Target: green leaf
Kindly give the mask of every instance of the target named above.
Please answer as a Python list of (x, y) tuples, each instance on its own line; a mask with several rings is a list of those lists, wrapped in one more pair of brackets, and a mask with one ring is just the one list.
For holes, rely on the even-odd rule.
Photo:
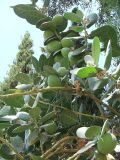
[(82, 47), (80, 48), (78, 48), (73, 51), (70, 51), (68, 57), (70, 55), (74, 57), (74, 56), (78, 56), (79, 55), (83, 56), (85, 52), (84, 53), (85, 49)]
[(113, 45), (115, 46), (112, 45), (112, 56), (115, 57), (119, 57), (120, 55), (120, 46), (116, 45), (117, 46)]
[(52, 119), (52, 120), (56, 117), (56, 113), (57, 112), (53, 111), (51, 112), (50, 112), (41, 118), (41, 121), (43, 124), (48, 121)]
[(4, 107), (0, 109), (0, 117), (4, 116), (9, 115), (11, 108), (10, 106), (4, 106)]
[(36, 107), (34, 108), (32, 108), (29, 112), (30, 116), (34, 119), (38, 119), (40, 116), (40, 108)]
[(17, 112), (16, 116), (20, 119), (24, 121), (28, 121), (30, 118), (30, 117), (29, 113), (25, 112)]
[(56, 30), (56, 26), (54, 22), (50, 21), (42, 23), (39, 27), (40, 30), (44, 31), (48, 30), (55, 31)]
[[(117, 34), (115, 29), (109, 25), (104, 25), (106, 26), (103, 26), (97, 29), (92, 31), (90, 35), (90, 38), (94, 38), (95, 36), (99, 37), (100, 42), (103, 42), (106, 49), (109, 40), (111, 40), (111, 43), (112, 47), (117, 46)], [(113, 55), (114, 57), (114, 52)]]
[(24, 104), (24, 102), (23, 97), (22, 97), (18, 96), (20, 97), (15, 98), (17, 97), (13, 97), (3, 98), (3, 100), (6, 104), (10, 106), (19, 108), (23, 106)]
[(77, 14), (70, 12), (68, 12), (64, 14), (64, 17), (67, 19), (72, 21), (73, 22), (79, 22), (77, 23), (81, 22), (82, 18), (83, 17), (79, 14)]
[(85, 78), (92, 77), (96, 76), (96, 72), (97, 74), (99, 70), (100, 71), (102, 69), (95, 67), (91, 67), (93, 66), (89, 67), (84, 67), (77, 69), (73, 70), (73, 72), (71, 72), (81, 78)]
[(11, 124), (7, 122), (8, 123), (0, 123), (0, 129), (5, 129), (11, 126)]
[(39, 59), (39, 66), (42, 71), (43, 71), (43, 66), (47, 65), (47, 59), (45, 55), (43, 54), (42, 53)]
[(38, 10), (33, 6), (29, 4), (20, 4), (18, 5), (10, 7), (13, 8), (14, 11), (16, 15), (27, 20), (29, 23), (35, 25), (37, 22), (39, 20), (46, 17), (44, 14), (42, 14), (40, 10)]
[(42, 23), (47, 22), (53, 19), (49, 18), (51, 17), (46, 17), (41, 19), (36, 23), (36, 27), (39, 28)]
[(7, 135), (10, 137), (14, 137), (18, 135), (19, 135), (19, 133), (15, 134), (17, 133), (13, 133), (14, 129), (15, 129), (20, 126), (22, 125), (19, 124), (14, 124), (8, 128), (7, 131)]
[(99, 126), (92, 126), (88, 128), (85, 134), (86, 138), (91, 139), (98, 138), (96, 137), (100, 136), (101, 132), (101, 127)]
[(93, 13), (91, 14), (86, 17), (87, 21), (87, 28), (91, 27), (93, 25), (97, 22), (98, 18), (97, 14), (95, 13)]
[(51, 122), (51, 123), (46, 124), (40, 127), (43, 128), (44, 128), (45, 131), (49, 134), (55, 134), (57, 130), (57, 126), (55, 122)]
[(94, 91), (98, 89), (104, 88), (107, 84), (109, 80), (108, 78), (105, 78), (101, 80), (97, 79), (99, 78), (93, 77), (92, 78), (88, 78), (88, 82), (90, 90)]
[(107, 46), (106, 53), (105, 61), (104, 66), (105, 70), (108, 70), (110, 67), (112, 58), (112, 54), (111, 41), (109, 41)]
[(27, 139), (27, 143), (29, 147), (30, 146), (36, 143), (36, 142), (39, 138), (38, 134), (39, 132), (37, 128), (36, 130), (32, 131), (31, 132), (28, 137)]
[(43, 67), (43, 68), (45, 75), (57, 75), (57, 71), (54, 70), (53, 67), (46, 65), (44, 66)]
[(39, 73), (40, 69), (39, 65), (39, 61), (33, 56), (32, 57), (32, 63), (37, 73)]
[(74, 27), (70, 27), (69, 29), (74, 31), (77, 32), (81, 32), (85, 29), (81, 26), (72, 26)]
[(32, 159), (33, 160), (45, 160), (39, 156), (36, 156), (32, 154), (30, 154), (30, 156)]
[(77, 115), (68, 110), (66, 111), (65, 109), (64, 111), (61, 111), (60, 115), (59, 113), (60, 122), (64, 125), (62, 126), (69, 127), (78, 123), (78, 117), (76, 116)]
[(14, 137), (10, 137), (10, 141), (12, 145), (18, 153), (22, 152), (23, 150), (24, 144), (22, 138), (18, 136)]
[(106, 120), (105, 121), (102, 128), (101, 135), (102, 137), (108, 129), (109, 124), (109, 120), (108, 119)]
[(50, 0), (44, 0), (43, 8), (44, 7), (48, 7), (50, 3)]
[(28, 74), (23, 73), (19, 73), (15, 76), (15, 80), (23, 84), (27, 84), (32, 83), (32, 79), (31, 78)]
[(3, 160), (13, 160), (14, 158), (15, 152), (10, 149), (6, 144), (3, 144), (0, 148), (0, 159), (1, 157), (5, 159)]
[(15, 128), (13, 131), (13, 133), (18, 133), (25, 132), (25, 130), (30, 129), (32, 129), (34, 127), (30, 124), (26, 124)]
[(99, 59), (100, 55), (100, 41), (98, 37), (94, 37), (92, 47), (92, 56), (96, 65), (98, 66)]

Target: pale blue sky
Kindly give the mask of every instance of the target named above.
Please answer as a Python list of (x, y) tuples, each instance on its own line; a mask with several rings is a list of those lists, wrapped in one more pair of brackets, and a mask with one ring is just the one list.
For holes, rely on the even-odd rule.
[[(0, 0), (0, 18), (1, 22), (0, 27), (0, 81), (3, 81), (4, 77), (5, 77), (7, 72), (9, 69), (9, 65), (12, 64), (12, 63), (16, 56), (16, 54), (18, 51), (18, 45), (20, 44), (23, 37), (26, 31), (28, 31), (31, 35), (31, 37), (33, 41), (34, 46), (33, 49), (35, 52), (34, 56), (38, 58), (40, 55), (40, 46), (43, 46), (43, 32), (38, 29), (33, 25), (30, 24), (25, 20), (15, 15), (15, 14), (12, 8), (9, 7), (17, 4), (21, 4), (30, 3), (30, 0)], [(97, 12), (97, 7), (95, 8), (94, 6), (94, 12), (98, 13)], [(86, 14), (89, 14), (89, 11), (86, 10)], [(39, 6), (41, 5), (40, 2), (42, 1), (39, 1)]]
[(9, 64), (12, 64), (13, 61), (16, 56), (16, 54), (18, 51), (18, 46), (20, 43), (26, 31), (28, 31), (31, 35), (34, 45), (35, 56), (38, 57), (39, 57), (40, 53), (40, 46), (44, 45), (43, 44), (43, 32), (39, 30), (34, 26), (29, 24), (26, 20), (22, 19), (15, 15), (12, 8), (9, 7), (17, 4), (24, 3), (28, 3), (31, 1), (29, 0), (0, 0), (0, 21), (1, 19), (0, 28), (0, 81), (2, 81), (6, 74), (6, 73), (9, 69)]

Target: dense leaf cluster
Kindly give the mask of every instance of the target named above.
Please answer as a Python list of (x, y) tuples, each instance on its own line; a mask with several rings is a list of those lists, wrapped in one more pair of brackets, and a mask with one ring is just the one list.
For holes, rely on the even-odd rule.
[[(0, 95), (1, 102), (0, 117), (0, 156), (5, 159), (35, 160), (39, 159), (44, 160), (62, 160), (89, 159), (104, 160), (114, 159), (112, 152), (117, 157), (120, 151), (119, 139), (120, 107), (120, 65), (119, 63), (114, 72), (110, 70), (112, 58), (119, 56), (119, 47), (116, 30), (108, 24), (91, 31), (89, 28), (97, 22), (97, 16), (94, 12), (86, 17), (80, 10), (70, 12), (66, 12), (62, 15), (57, 15), (52, 18), (45, 15), (35, 5), (27, 4), (21, 4), (12, 7), (17, 15), (35, 26), (39, 29), (44, 32), (44, 46), (42, 49), (42, 53), (37, 60), (33, 55), (31, 58), (33, 69), (31, 72), (21, 72), (16, 75), (15, 78), (18, 83), (14, 90), (7, 90), (4, 95)], [(100, 61), (101, 52), (104, 52), (105, 56), (101, 68)], [(68, 26), (69, 22), (72, 22), (73, 26)], [(25, 58), (21, 54), (21, 56), (23, 63)]]

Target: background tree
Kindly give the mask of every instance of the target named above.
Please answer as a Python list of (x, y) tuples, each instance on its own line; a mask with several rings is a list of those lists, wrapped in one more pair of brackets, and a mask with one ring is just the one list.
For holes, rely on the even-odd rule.
[(34, 53), (32, 49), (33, 43), (31, 39), (30, 34), (27, 32), (26, 32), (22, 40), (20, 45), (18, 47), (19, 50), (16, 56), (16, 59), (14, 60), (12, 65), (10, 65), (10, 67), (5, 79), (4, 80), (0, 85), (0, 89), (3, 90), (9, 89), (10, 88), (14, 88), (17, 84), (18, 83), (15, 79), (15, 76), (20, 72), (28, 74), (31, 69), (32, 71), (32, 63), (31, 58), (33, 54)]

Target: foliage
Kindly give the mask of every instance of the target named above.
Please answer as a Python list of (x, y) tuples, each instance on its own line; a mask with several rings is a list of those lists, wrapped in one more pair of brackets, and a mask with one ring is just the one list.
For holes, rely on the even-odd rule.
[[(90, 31), (90, 27), (97, 22), (95, 14), (85, 17), (83, 13), (79, 10), (75, 12), (68, 12), (63, 14), (63, 16), (56, 16), (52, 18), (45, 16), (41, 16), (41, 12), (36, 7), (34, 2), (32, 5), (18, 5), (12, 7), (17, 15), (27, 20), (31, 24), (35, 24), (37, 28), (43, 31), (45, 37), (44, 46), (42, 49), (43, 52), (38, 61), (33, 55), (32, 58), (33, 72), (27, 73), (18, 73), (15, 78), (20, 84), (16, 86), (16, 89), (7, 91), (4, 95), (0, 95), (1, 103), (2, 101), (0, 112), (0, 156), (5, 159), (35, 160), (39, 159), (44, 160), (50, 159), (55, 160), (91, 159), (110, 160), (110, 157), (115, 158), (111, 155), (113, 152), (116, 158), (119, 153), (120, 147), (119, 141), (120, 103), (120, 67), (118, 64), (116, 71), (111, 73), (110, 69), (112, 57), (119, 56), (119, 53), (114, 50), (114, 47), (119, 47), (116, 32), (110, 25), (106, 25), (97, 29)], [(100, 56), (102, 51), (104, 51), (106, 56), (105, 56), (103, 68), (100, 67)], [(24, 55), (21, 55), (22, 61), (29, 62)], [(72, 28), (67, 25), (69, 21), (75, 24)], [(103, 36), (107, 31), (107, 37)], [(111, 31), (114, 36), (113, 38), (111, 35)], [(21, 62), (18, 57), (18, 63)], [(34, 11), (36, 16), (34, 17)]]
[(3, 91), (8, 90), (10, 88), (15, 88), (16, 84), (17, 86), (18, 80), (16, 78), (16, 74), (20, 72), (25, 73), (29, 73), (32, 68), (31, 56), (33, 55), (33, 50), (31, 49), (33, 45), (32, 42), (31, 37), (30, 39), (30, 34), (27, 32), (26, 32), (23, 38), (21, 43), (18, 47), (19, 50), (16, 56), (16, 58), (13, 63), (10, 67), (9, 72), (8, 71), (7, 76), (4, 80), (0, 85), (0, 90)]

